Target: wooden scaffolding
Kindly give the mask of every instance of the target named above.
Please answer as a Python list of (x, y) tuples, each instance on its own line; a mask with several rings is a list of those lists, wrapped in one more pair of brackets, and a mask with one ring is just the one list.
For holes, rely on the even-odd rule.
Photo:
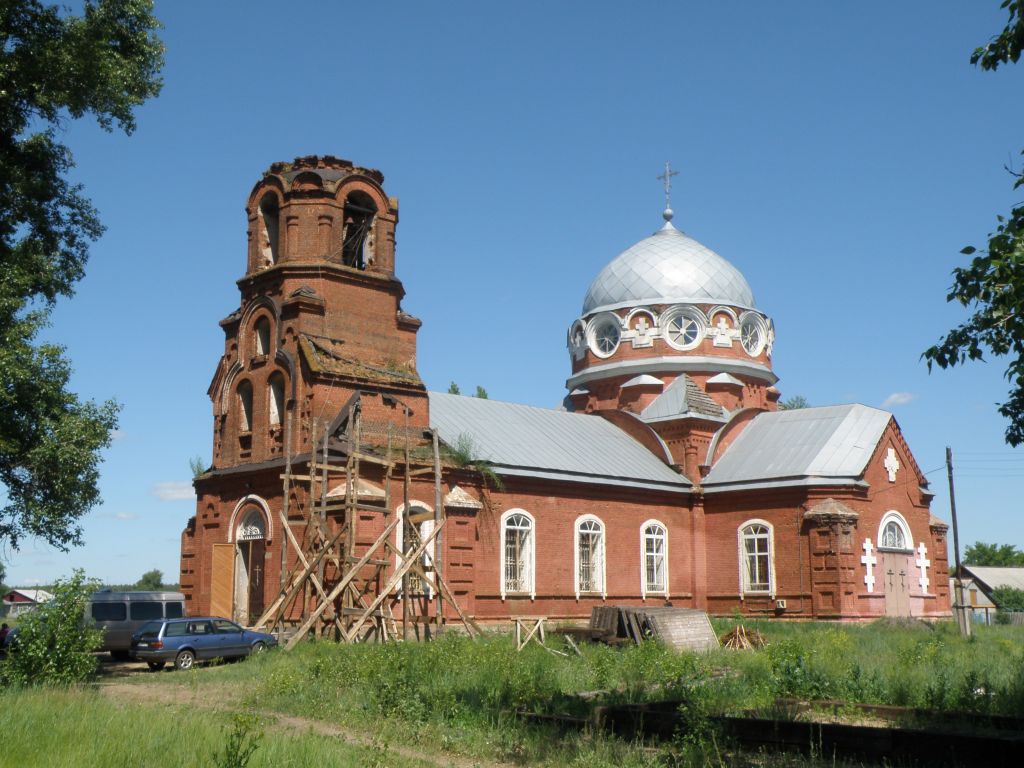
[[(304, 464), (287, 461), (283, 481), (283, 504), (279, 514), (282, 531), (280, 594), (252, 626), (277, 631), (286, 650), (310, 636), (348, 642), (425, 639), (443, 631), (446, 601), (471, 636), (480, 633), (479, 627), (462, 611), (444, 578), (441, 542), (446, 519), (442, 496), (441, 457), (437, 432), (408, 426), (409, 409), (399, 400), (383, 396), (386, 403), (405, 411), (405, 425), (363, 418), (362, 395), (355, 393), (334, 421), (314, 420), (310, 427), (312, 449), (304, 473), (295, 473)], [(309, 492), (302, 518), (304, 528), (300, 540), (289, 521), (289, 505), (295, 483), (308, 483)], [(433, 477), (433, 511), (410, 508), (410, 481), (425, 477)], [(391, 489), (400, 479), (402, 490), (401, 516), (395, 513)], [(361, 533), (360, 525), (375, 531), (384, 523), (375, 539)], [(365, 473), (381, 479), (380, 487), (367, 481)]]

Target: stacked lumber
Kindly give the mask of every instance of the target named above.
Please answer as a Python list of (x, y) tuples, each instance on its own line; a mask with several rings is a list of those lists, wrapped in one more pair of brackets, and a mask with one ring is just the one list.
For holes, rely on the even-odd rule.
[(629, 643), (639, 644), (645, 640), (657, 639), (669, 646), (682, 650), (706, 650), (718, 647), (718, 639), (705, 612), (701, 610), (669, 607), (595, 606), (592, 610), (589, 630), (592, 639), (614, 644)]
[(739, 623), (734, 629), (723, 635), (720, 639), (722, 646), (736, 650), (742, 650), (759, 649), (765, 647), (766, 641), (759, 631), (751, 629), (748, 629)]

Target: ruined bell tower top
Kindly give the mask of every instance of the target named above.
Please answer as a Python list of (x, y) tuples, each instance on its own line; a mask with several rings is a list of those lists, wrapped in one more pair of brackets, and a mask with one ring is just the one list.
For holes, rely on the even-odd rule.
[(325, 262), (357, 270), (390, 276), (394, 274), (394, 238), (398, 215), (398, 200), (386, 195), (383, 189), (384, 176), (380, 171), (355, 165), (350, 161), (328, 155), (312, 155), (272, 164), (253, 188), (246, 205), (249, 241), (247, 276), (287, 263)]

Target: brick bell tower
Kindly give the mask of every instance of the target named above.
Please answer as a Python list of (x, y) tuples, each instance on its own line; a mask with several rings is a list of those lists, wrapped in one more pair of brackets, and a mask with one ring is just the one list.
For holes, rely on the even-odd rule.
[[(331, 156), (309, 156), (273, 164), (255, 185), (246, 203), (248, 245), (245, 275), (238, 280), (240, 306), (220, 322), (226, 343), (208, 391), (213, 407), (213, 459), (211, 468), (195, 479), (198, 511), (183, 534), (181, 583), (192, 614), (211, 611), (243, 621), (255, 617), (272, 590), (258, 583), (264, 557), (269, 565), (280, 545), (277, 518), (282, 496), (281, 472), (286, 459), (308, 460), (312, 440), (320, 438), (355, 392), (378, 396), (363, 399), (363, 409), (373, 409), (373, 418), (429, 427), (427, 392), (416, 370), (416, 334), (422, 322), (401, 309), (404, 288), (395, 275), (395, 235), (399, 201), (383, 192), (383, 173)], [(220, 573), (232, 573), (228, 604), (218, 604), (216, 582)], [(225, 547), (221, 564), (215, 563), (217, 546)], [(258, 544), (242, 546), (246, 535)]]

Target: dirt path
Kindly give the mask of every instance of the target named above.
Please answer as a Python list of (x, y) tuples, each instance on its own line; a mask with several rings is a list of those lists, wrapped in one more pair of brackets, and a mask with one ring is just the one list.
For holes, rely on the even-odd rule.
[[(97, 687), (100, 693), (122, 706), (141, 705), (166, 705), (213, 711), (228, 711), (229, 707), (217, 703), (237, 700), (236, 692), (231, 684), (206, 683), (190, 685), (161, 680), (158, 674), (153, 681), (123, 682), (124, 678), (102, 682)], [(314, 733), (320, 736), (367, 748), (380, 748), (380, 742), (366, 733), (328, 722), (258, 709), (255, 713), (264, 720), (267, 730), (296, 734)], [(388, 744), (387, 748), (389, 752), (405, 758), (439, 766), (454, 766), (458, 768), (514, 768), (513, 764), (474, 759), (448, 753), (441, 753), (400, 745)]]

